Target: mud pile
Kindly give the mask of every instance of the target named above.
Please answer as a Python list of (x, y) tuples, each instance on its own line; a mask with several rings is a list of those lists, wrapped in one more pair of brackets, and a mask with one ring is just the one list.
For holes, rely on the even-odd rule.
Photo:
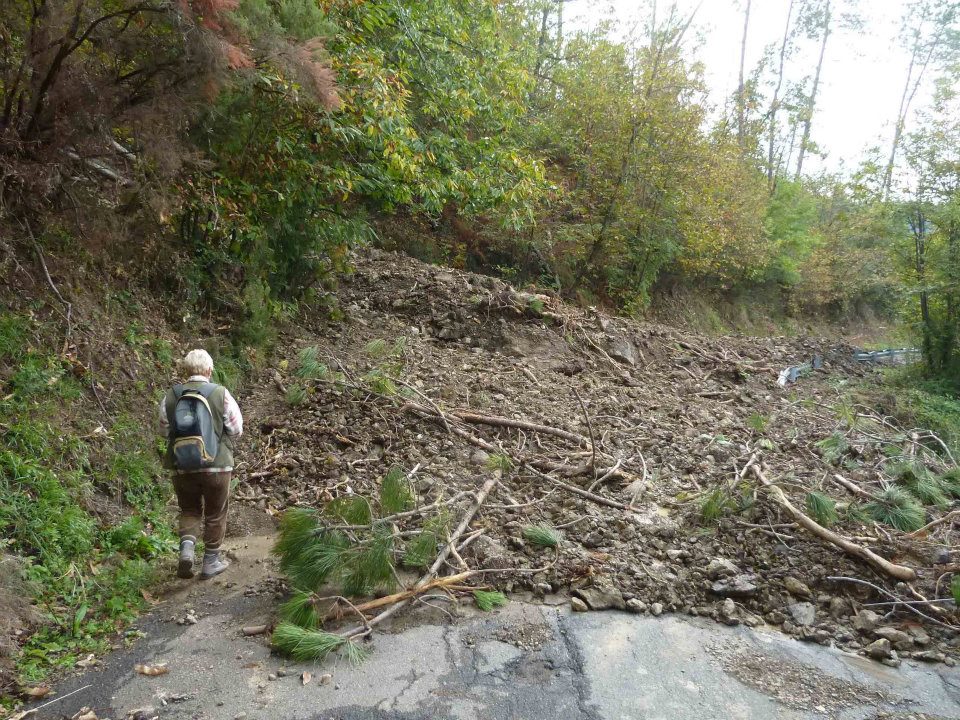
[[(421, 504), (476, 488), (490, 475), (491, 454), (410, 405), (461, 415), (495, 416), (565, 431), (566, 436), (513, 427), (459, 423), (471, 436), (509, 456), (559, 468), (545, 477), (520, 464), (507, 471), (472, 526), (485, 532), (463, 552), (471, 567), (540, 570), (486, 576), (503, 589), (587, 609), (620, 608), (635, 612), (674, 612), (711, 617), (724, 623), (770, 624), (802, 639), (864, 652), (891, 665), (905, 657), (953, 663), (958, 651), (955, 608), (921, 606), (931, 622), (899, 606), (864, 606), (890, 599), (869, 586), (827, 579), (835, 575), (864, 580), (903, 599), (946, 597), (951, 566), (949, 536), (913, 538), (865, 520), (852, 509), (863, 500), (830, 479), (841, 472), (856, 487), (877, 489), (892, 445), (916, 455), (918, 445), (887, 419), (874, 423), (870, 407), (857, 406), (851, 390), (872, 372), (852, 360), (853, 348), (816, 338), (711, 337), (570, 307), (549, 296), (516, 290), (497, 279), (426, 265), (406, 257), (373, 251), (356, 258), (356, 270), (339, 291), (343, 322), (308, 321), (297, 336), (284, 337), (288, 360), (267, 372), (245, 403), (256, 409), (238, 491), (240, 499), (276, 514), (293, 505), (318, 505), (345, 493), (372, 493), (391, 465), (410, 470)], [(801, 509), (811, 489), (834, 498), (840, 513), (836, 530), (885, 558), (914, 567), (919, 577), (907, 587), (799, 529), (743, 467), (757, 452), (768, 474)], [(322, 362), (344, 382), (314, 383), (302, 405), (290, 407), (282, 390), (294, 384), (298, 350), (317, 346)], [(525, 542), (523, 528), (546, 523), (563, 532), (557, 552)], [(779, 371), (817, 356), (823, 366), (784, 389), (776, 385)], [(551, 477), (630, 509), (607, 506), (562, 488)], [(836, 458), (825, 453), (822, 440), (838, 437)]]

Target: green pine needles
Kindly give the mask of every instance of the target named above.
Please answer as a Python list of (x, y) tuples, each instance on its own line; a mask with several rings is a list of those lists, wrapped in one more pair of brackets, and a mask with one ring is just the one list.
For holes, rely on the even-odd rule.
[(894, 466), (891, 470), (891, 474), (897, 479), (897, 484), (907, 490), (923, 504), (940, 508), (948, 507), (950, 503), (943, 479), (935, 475), (923, 465), (917, 462), (907, 462)]
[(508, 601), (505, 595), (501, 592), (497, 591), (475, 590), (473, 593), (476, 604), (479, 609), (485, 612), (489, 612), (496, 608), (504, 606)]
[(317, 595), (324, 584), (336, 587), (328, 594), (349, 597), (368, 596), (379, 591), (391, 592), (396, 588), (398, 564), (418, 568), (428, 568), (437, 556), (438, 539), (447, 535), (449, 520), (447, 514), (439, 511), (425, 517), (416, 511), (416, 494), (403, 468), (393, 467), (383, 477), (376, 497), (369, 498), (359, 495), (344, 495), (326, 504), (322, 509), (292, 508), (283, 515), (274, 552), (279, 557), (281, 569), (289, 579), (293, 593), (279, 608), (281, 621), (272, 640), (278, 650), (298, 660), (318, 660), (335, 651), (346, 653), (352, 661), (363, 658), (362, 648), (340, 636), (322, 629), (324, 608), (318, 607)]
[(359, 664), (369, 653), (356, 642), (342, 636), (327, 631), (307, 629), (290, 622), (281, 622), (274, 631), (272, 638), (273, 646), (283, 654), (299, 662), (320, 661), (336, 650), (343, 651), (350, 663)]
[(559, 545), (561, 538), (560, 532), (545, 524), (528, 526), (523, 529), (523, 537), (530, 543), (543, 547), (555, 547)]
[(837, 522), (838, 518), (835, 501), (823, 493), (812, 491), (806, 495), (806, 506), (808, 514), (820, 525), (826, 527), (831, 527)]
[(924, 525), (926, 517), (924, 509), (918, 500), (909, 492), (903, 488), (896, 485), (890, 485), (876, 495), (875, 499), (865, 505), (863, 509), (875, 521), (891, 526), (903, 532), (911, 532), (917, 530)]
[(329, 370), (326, 365), (320, 362), (318, 348), (314, 346), (303, 348), (298, 354), (298, 362), (296, 372), (297, 376), (306, 380), (321, 380), (327, 378), (329, 374)]

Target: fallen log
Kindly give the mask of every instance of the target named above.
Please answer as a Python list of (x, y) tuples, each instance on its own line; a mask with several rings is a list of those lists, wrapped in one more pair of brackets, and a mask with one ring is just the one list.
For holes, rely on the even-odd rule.
[(848, 554), (863, 560), (884, 573), (899, 580), (908, 581), (916, 579), (917, 575), (913, 569), (892, 563), (860, 545), (822, 526), (792, 505), (781, 488), (767, 478), (757, 463), (756, 454), (751, 460), (749, 466), (760, 482), (769, 492), (771, 497), (796, 520), (796, 522), (818, 538), (839, 548)]
[(841, 475), (837, 474), (833, 474), (831, 477), (835, 482), (857, 496), (872, 500), (875, 499), (875, 496)]
[(454, 410), (450, 415), (464, 422), (474, 424), (484, 424), (492, 426), (517, 428), (556, 436), (570, 441), (587, 448), (592, 446), (589, 439), (581, 435), (561, 429), (536, 423), (497, 416), (486, 415), (460, 410)]

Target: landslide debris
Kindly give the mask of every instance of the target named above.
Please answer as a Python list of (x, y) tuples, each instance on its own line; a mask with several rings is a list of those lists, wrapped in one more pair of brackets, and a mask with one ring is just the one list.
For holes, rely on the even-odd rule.
[[(932, 622), (897, 606), (866, 606), (889, 599), (864, 585), (827, 579), (836, 576), (862, 578), (902, 600), (944, 598), (954, 561), (949, 545), (950, 522), (914, 537), (869, 519), (862, 508), (870, 497), (895, 480), (892, 461), (929, 466), (931, 474), (947, 466), (925, 435), (907, 433), (852, 399), (851, 388), (873, 372), (852, 360), (853, 348), (818, 338), (711, 337), (567, 306), (549, 295), (518, 291), (497, 279), (424, 264), (404, 256), (371, 250), (355, 258), (355, 271), (339, 288), (343, 321), (307, 320), (299, 334), (285, 337), (286, 360), (267, 372), (246, 403), (258, 409), (247, 461), (239, 470), (238, 498), (277, 515), (290, 506), (319, 506), (345, 494), (371, 494), (391, 466), (406, 468), (423, 503), (479, 488), (499, 454), (524, 461), (500, 468), (504, 475), (471, 527), (484, 533), (463, 552), (470, 567), (536, 569), (540, 572), (494, 574), (487, 578), (507, 592), (550, 598), (566, 594), (591, 611), (613, 607), (639, 613), (679, 612), (732, 624), (771, 625), (804, 640), (866, 653), (891, 665), (905, 657), (954, 663), (958, 650), (956, 609), (948, 604), (917, 606)], [(896, 582), (800, 529), (743, 469), (754, 454), (796, 507), (806, 508), (811, 490), (827, 498), (836, 530), (883, 557), (916, 569), (919, 578), (909, 585)], [(328, 374), (322, 382), (307, 382), (296, 375), (298, 353), (310, 346)], [(781, 369), (817, 357), (822, 367), (784, 389), (775, 382)], [(548, 524), (563, 535), (556, 551), (527, 541), (523, 529)], [(516, 426), (461, 420), (471, 415), (513, 420)], [(536, 432), (536, 424), (563, 432)], [(927, 521), (946, 509), (930, 508)], [(592, 501), (582, 491), (618, 507)]]

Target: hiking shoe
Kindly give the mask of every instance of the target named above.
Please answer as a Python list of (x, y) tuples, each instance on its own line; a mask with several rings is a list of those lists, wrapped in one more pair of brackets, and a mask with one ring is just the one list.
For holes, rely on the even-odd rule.
[(230, 563), (222, 558), (217, 550), (213, 552), (205, 552), (202, 567), (200, 579), (208, 579), (221, 573), (229, 567)]
[(194, 575), (193, 567), (195, 559), (195, 541), (183, 540), (180, 545), (180, 553), (177, 571), (177, 577), (184, 579), (191, 579)]

